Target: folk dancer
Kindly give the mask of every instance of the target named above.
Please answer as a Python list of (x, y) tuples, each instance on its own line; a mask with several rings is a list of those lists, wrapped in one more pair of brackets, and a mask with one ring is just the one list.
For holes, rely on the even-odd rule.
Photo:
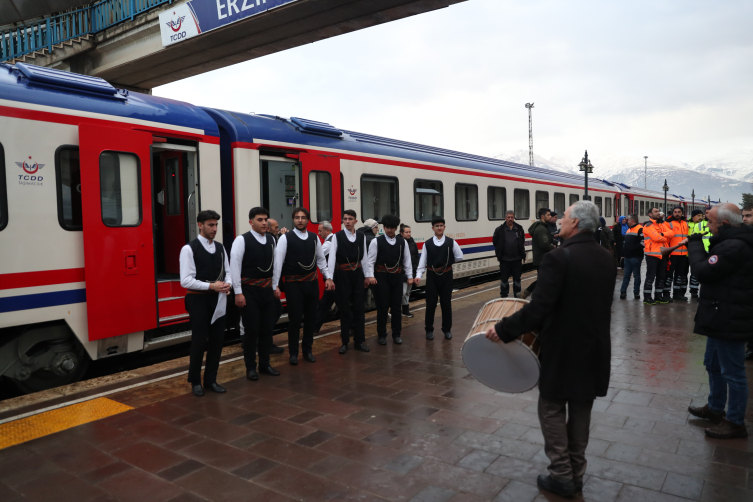
[(258, 380), (256, 361), (257, 349), (259, 354), (259, 372), (278, 377), (280, 373), (271, 367), (269, 358), (273, 335), (273, 331), (276, 321), (276, 300), (271, 287), (273, 271), (275, 240), (267, 231), (268, 210), (262, 207), (253, 207), (249, 213), (250, 231), (235, 238), (231, 250), (231, 275), (235, 297), (235, 304), (240, 310), (245, 330), (242, 343), (247, 379), (253, 381)]
[(452, 265), (463, 260), (463, 254), (458, 244), (451, 238), (444, 236), (445, 226), (445, 219), (436, 215), (432, 220), (432, 228), (435, 234), (433, 238), (425, 242), (418, 266), (414, 285), (418, 286), (423, 275), (427, 273), (425, 322), (426, 340), (434, 340), (434, 318), (438, 298), (442, 311), (442, 329), (445, 339), (451, 339), (452, 317), (451, 302), (453, 275)]
[(288, 310), (288, 348), (290, 356), (289, 361), (291, 365), (298, 365), (299, 342), (302, 319), (304, 323), (302, 344), (303, 358), (310, 362), (317, 361), (312, 353), (314, 332), (319, 300), (319, 293), (317, 277), (317, 268), (322, 271), (326, 284), (325, 289), (330, 290), (334, 289), (334, 284), (329, 275), (321, 244), (317, 235), (306, 230), (310, 217), (309, 210), (298, 206), (292, 211), (294, 230), (280, 236), (276, 250), (272, 286), (276, 299), (281, 298), (280, 280), (284, 281), (284, 285)]
[(370, 244), (364, 273), (367, 285), (374, 285), (376, 289), (377, 315), (377, 326), (378, 344), (386, 345), (387, 331), (386, 327), (388, 311), (391, 311), (391, 325), (393, 342), (398, 345), (402, 344), (401, 334), (402, 328), (402, 314), (401, 310), (403, 293), (403, 272), (407, 277), (408, 284), (413, 284), (413, 271), (409, 248), (404, 238), (396, 233), (400, 222), (398, 217), (394, 215), (385, 215), (382, 219), (384, 234), (374, 239)]
[(216, 382), (217, 374), (224, 340), (226, 305), (231, 283), (228, 260), (223, 245), (214, 239), (217, 232), (220, 215), (212, 210), (202, 210), (197, 216), (199, 236), (181, 249), (180, 258), (180, 283), (187, 291), (185, 299), (185, 307), (188, 313), (192, 332), (188, 381), (192, 386), (193, 395), (204, 396), (204, 390), (201, 384), (201, 370), (205, 347), (207, 352), (204, 379), (204, 387), (217, 393), (226, 393), (225, 389)]
[(354, 228), (358, 218), (354, 210), (348, 209), (343, 212), (343, 229), (336, 233), (330, 243), (328, 262), (329, 274), (333, 279), (335, 286), (334, 294), (340, 314), (340, 331), (342, 344), (339, 350), (340, 354), (346, 354), (352, 333), (355, 349), (365, 352), (370, 352), (365, 342), (364, 299), (366, 286), (363, 266), (366, 261), (366, 237)]

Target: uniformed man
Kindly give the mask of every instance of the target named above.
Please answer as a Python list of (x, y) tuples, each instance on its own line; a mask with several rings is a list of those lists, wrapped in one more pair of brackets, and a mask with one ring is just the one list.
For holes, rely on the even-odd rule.
[[(646, 263), (647, 264), (646, 279), (644, 286), (644, 304), (653, 305), (660, 303), (669, 303), (663, 294), (665, 283), (667, 260), (663, 258), (660, 249), (664, 247), (669, 247), (669, 241), (672, 236), (671, 230), (665, 224), (660, 216), (660, 210), (654, 206), (649, 212), (650, 221), (645, 223), (643, 228)], [(652, 286), (654, 295), (652, 299)]]
[[(699, 210), (694, 211), (693, 221), (697, 222), (689, 232), (691, 234), (689, 235), (700, 234), (701, 236), (705, 251), (708, 252), (710, 247), (710, 243), (711, 233), (708, 226), (708, 214), (711, 208), (707, 207), (705, 209), (705, 216), (700, 217), (696, 220), (695, 212), (701, 213)], [(698, 301), (699, 289), (699, 283), (695, 276), (691, 272), (690, 283), (691, 299)]]
[(319, 239), (315, 233), (307, 231), (307, 226), (310, 220), (310, 213), (306, 208), (298, 207), (292, 211), (294, 230), (280, 236), (276, 250), (272, 286), (276, 298), (281, 298), (280, 281), (284, 281), (284, 285), (288, 310), (288, 332), (290, 365), (298, 365), (299, 339), (302, 319), (304, 323), (302, 344), (303, 358), (310, 362), (317, 361), (312, 353), (314, 330), (318, 308), (319, 294), (317, 275), (317, 268), (322, 271), (326, 284), (325, 289), (330, 290), (335, 287), (328, 270)]
[[(688, 285), (688, 247), (684, 245), (671, 252), (670, 257), (670, 266), (665, 283), (664, 297), (671, 301), (675, 300), (680, 301), (686, 301), (685, 293)], [(669, 247), (674, 247), (689, 237), (688, 223), (685, 219), (683, 208), (680, 206), (673, 208), (672, 217), (666, 221), (673, 235), (669, 242)]]
[(180, 285), (187, 290), (185, 301), (186, 310), (189, 314), (192, 333), (188, 380), (195, 396), (204, 396), (204, 390), (201, 384), (201, 370), (205, 347), (207, 352), (204, 379), (204, 387), (218, 393), (226, 393), (225, 389), (216, 382), (217, 374), (224, 340), (226, 304), (231, 285), (228, 260), (223, 245), (214, 239), (217, 232), (220, 215), (212, 210), (201, 210), (197, 217), (199, 236), (181, 249), (180, 258)]
[(257, 349), (259, 354), (259, 372), (278, 377), (280, 373), (271, 367), (269, 358), (276, 318), (276, 300), (271, 288), (274, 258), (275, 240), (267, 231), (268, 210), (262, 207), (255, 207), (250, 210), (249, 215), (250, 231), (236, 238), (231, 249), (231, 275), (235, 296), (235, 304), (240, 310), (245, 330), (242, 343), (247, 379), (253, 381), (258, 380), (256, 361)]
[(400, 221), (396, 215), (386, 215), (381, 218), (384, 234), (374, 239), (369, 246), (365, 275), (367, 284), (375, 285), (376, 291), (377, 313), (377, 326), (378, 344), (386, 345), (387, 331), (386, 327), (388, 311), (391, 311), (391, 319), (392, 337), (395, 344), (402, 344), (401, 334), (402, 326), (402, 298), (403, 272), (407, 277), (408, 284), (413, 284), (413, 271), (409, 248), (404, 238), (396, 234)]
[[(319, 302), (317, 317), (315, 328), (314, 335), (317, 336), (323, 324), (329, 320), (332, 306), (336, 301), (335, 290), (325, 290)], [(323, 221), (319, 223), (318, 234), (323, 240), (322, 249), (325, 259), (329, 263), (330, 250), (334, 236), (333, 231), (333, 227), (329, 221)], [(330, 273), (333, 278), (332, 273), (330, 269)]]
[(423, 275), (427, 273), (425, 323), (426, 339), (434, 340), (434, 317), (438, 298), (442, 311), (442, 330), (447, 341), (452, 338), (451, 330), (452, 324), (451, 297), (453, 276), (452, 265), (463, 260), (463, 254), (458, 244), (451, 238), (444, 236), (445, 226), (445, 219), (436, 215), (432, 220), (432, 228), (435, 234), (433, 238), (425, 242), (418, 266), (414, 284), (418, 286)]
[[(695, 234), (696, 230), (700, 224), (703, 220), (703, 212), (698, 209), (692, 211), (690, 220), (688, 222), (688, 232), (689, 236)], [(698, 296), (698, 290), (699, 284), (696, 278), (691, 273), (689, 281), (689, 288), (691, 295), (691, 299), (697, 300)]]
[(364, 265), (366, 261), (366, 237), (355, 229), (357, 218), (355, 210), (348, 209), (343, 212), (343, 229), (336, 233), (332, 239), (329, 249), (328, 264), (329, 273), (335, 285), (334, 294), (340, 315), (340, 331), (342, 344), (339, 350), (339, 354), (346, 354), (352, 333), (355, 349), (365, 352), (369, 352), (369, 348), (365, 343), (364, 299), (366, 283), (364, 277)]

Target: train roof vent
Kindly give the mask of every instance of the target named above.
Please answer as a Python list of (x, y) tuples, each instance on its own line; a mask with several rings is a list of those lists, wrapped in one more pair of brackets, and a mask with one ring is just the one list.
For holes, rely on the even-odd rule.
[(89, 92), (104, 96), (115, 97), (121, 99), (126, 98), (117, 92), (118, 90), (102, 78), (76, 74), (60, 70), (53, 69), (22, 63), (16, 63), (16, 67), (31, 83), (57, 87), (63, 87), (76, 90)]
[(342, 138), (343, 134), (343, 131), (338, 129), (327, 123), (309, 120), (295, 117), (291, 117), (290, 122), (296, 126), (298, 130), (308, 133), (321, 135), (338, 138)]

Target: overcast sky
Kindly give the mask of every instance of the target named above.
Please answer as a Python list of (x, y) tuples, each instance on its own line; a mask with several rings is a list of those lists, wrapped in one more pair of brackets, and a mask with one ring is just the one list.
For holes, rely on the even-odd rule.
[(470, 0), (450, 7), (278, 53), (157, 88), (153, 93), (201, 105), (241, 111), (300, 117), (328, 122), (338, 127), (489, 156), (528, 148), (527, 102), (534, 101), (534, 149), (538, 155), (578, 159), (586, 147), (593, 158), (609, 154), (636, 156), (642, 164), (642, 155), (668, 157), (690, 162), (753, 146), (753, 2), (749, 0), (695, 1), (635, 1), (631, 2)]

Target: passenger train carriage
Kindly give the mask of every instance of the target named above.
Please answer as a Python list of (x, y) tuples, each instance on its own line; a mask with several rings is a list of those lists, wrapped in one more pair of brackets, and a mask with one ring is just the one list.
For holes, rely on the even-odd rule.
[[(190, 338), (177, 259), (182, 246), (197, 236), (196, 215), (200, 209), (216, 209), (223, 215), (217, 239), (228, 247), (235, 236), (248, 231), (248, 209), (262, 204), (282, 226), (292, 228), (291, 209), (299, 205), (311, 208), (313, 232), (320, 221), (327, 220), (339, 231), (342, 209), (355, 208), (361, 221), (392, 213), (411, 226), (418, 245), (432, 236), (430, 221), (435, 214), (447, 218), (448, 234), (459, 242), (467, 259), (453, 266), (459, 281), (498, 270), (490, 237), (511, 208), (525, 229), (534, 221), (539, 207), (550, 207), (562, 214), (567, 206), (582, 198), (583, 180), (578, 176), (349, 131), (309, 120), (223, 111), (116, 89), (103, 80), (19, 63), (14, 66), (0, 64), (0, 371), (0, 375), (26, 393), (81, 379), (89, 360), (154, 349)], [(610, 226), (620, 214), (635, 211), (642, 215), (663, 200), (663, 194), (592, 178), (588, 191)], [(668, 203), (687, 205), (681, 197), (670, 196)]]

